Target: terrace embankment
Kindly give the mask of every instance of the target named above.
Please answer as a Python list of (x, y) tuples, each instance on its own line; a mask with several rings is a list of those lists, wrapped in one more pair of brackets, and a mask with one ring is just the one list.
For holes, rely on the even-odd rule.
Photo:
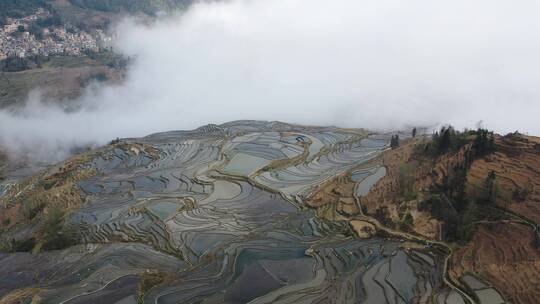
[(452, 273), (458, 277), (466, 273), (475, 273), (487, 281), (504, 294), (511, 303), (540, 303), (540, 254), (535, 245), (535, 236), (529, 226), (518, 223), (507, 223), (499, 222), (480, 225), (471, 242), (460, 248), (454, 253), (452, 261)]
[[(534, 217), (529, 216), (537, 199), (537, 141), (521, 136), (492, 138), (496, 151), (478, 155), (478, 137), (490, 135), (482, 130), (452, 134), (458, 142), (442, 151), (433, 148), (434, 139), (423, 137), (403, 140), (398, 148), (388, 149), (389, 134), (362, 134), (334, 128), (310, 128), (265, 122), (248, 121), (200, 128), (193, 131), (164, 132), (135, 140), (121, 140), (98, 150), (82, 154), (9, 187), (3, 198), (0, 215), (7, 252), (0, 254), (0, 295), (5, 300), (41, 297), (44, 303), (94, 303), (96, 297), (109, 293), (118, 299), (137, 299), (155, 303), (198, 303), (202, 301), (243, 303), (306, 302), (372, 303), (419, 302), (455, 303), (460, 299), (471, 303), (476, 295), (482, 304), (502, 299), (494, 287), (515, 303), (535, 303), (538, 299), (537, 281), (539, 254), (535, 247)], [(77, 243), (57, 243), (65, 227), (77, 228)], [(488, 284), (464, 293), (475, 278)], [(253, 290), (254, 279), (260, 287)]]
[(538, 232), (532, 228), (540, 222), (540, 138), (515, 134), (496, 138), (497, 151), (482, 159), (478, 159), (472, 164), (467, 177), (468, 181), (468, 191), (472, 196), (485, 191), (485, 180), (490, 171), (494, 173), (496, 186), (495, 203), (500, 208), (509, 211), (511, 218), (522, 220), (521, 224), (510, 222), (480, 224), (471, 242), (457, 251), (453, 261), (453, 271), (457, 274), (468, 272), (478, 273), (506, 296), (511, 303), (540, 303), (540, 258)]
[(2, 212), (0, 214), (0, 229), (5, 230), (15, 228), (15, 226), (27, 224), (47, 213), (47, 209), (50, 205), (49, 202), (54, 201), (59, 203), (63, 209), (70, 209), (79, 206), (83, 203), (83, 199), (78, 188), (75, 184), (77, 180), (91, 176), (94, 172), (78, 167), (86, 160), (86, 156), (77, 156), (67, 161), (60, 165), (40, 174), (15, 185), (9, 189), (7, 195), (0, 200)]
[[(424, 188), (431, 182), (425, 179), (432, 168), (430, 164), (421, 164), (414, 160), (413, 154), (415, 145), (419, 143), (424, 139), (408, 139), (398, 148), (384, 151), (381, 156), (345, 172), (318, 186), (306, 200), (307, 205), (318, 210), (322, 214), (337, 216), (344, 218), (353, 219), (361, 213), (368, 216), (377, 216), (377, 220), (385, 223), (392, 228), (397, 226), (407, 214), (412, 214), (413, 224), (407, 229), (421, 236), (433, 239), (438, 238), (439, 221), (433, 218), (428, 213), (417, 210), (418, 201), (416, 197), (411, 198), (403, 196), (401, 182), (404, 166), (410, 163), (411, 171), (406, 173), (412, 176), (414, 192)], [(364, 172), (375, 170), (380, 167), (384, 167), (386, 174), (375, 183), (369, 190), (366, 195), (358, 195), (356, 190), (362, 181), (354, 181), (354, 175), (360, 175)], [(377, 215), (384, 214), (384, 218)]]
[[(415, 147), (426, 139), (422, 138), (418, 138), (405, 141), (396, 149), (388, 150), (383, 153), (381, 161), (387, 170), (386, 176), (379, 181), (370, 191), (365, 197), (360, 198), (360, 202), (369, 215), (378, 215), (379, 220), (387, 218), (387, 223), (391, 226), (398, 226), (409, 213), (414, 221), (407, 227), (403, 227), (410, 231), (422, 236), (433, 239), (438, 239), (440, 222), (427, 213), (419, 210), (418, 205), (419, 200), (417, 194), (423, 190), (429, 188), (433, 181), (431, 179), (432, 164), (419, 161), (415, 158)], [(440, 162), (438, 166), (447, 166), (446, 162)]]
[[(306, 201), (307, 205), (312, 208), (316, 208), (320, 214), (324, 214), (328, 217), (334, 218), (346, 216), (353, 216), (359, 214), (360, 210), (355, 201), (354, 192), (355, 183), (350, 178), (350, 173), (346, 172), (334, 178), (329, 182), (324, 184), (314, 192), (314, 195), (310, 196)], [(329, 207), (336, 207), (334, 208), (327, 208)]]
[(510, 135), (502, 137), (497, 137), (496, 142), (498, 148), (496, 152), (474, 162), (472, 165), (468, 175), (469, 193), (474, 194), (484, 190), (484, 183), (486, 176), (493, 171), (496, 177), (497, 193), (496, 201), (497, 205), (516, 213), (533, 221), (538, 225), (540, 222), (540, 138), (536, 137), (520, 135)]
[[(17, 196), (19, 188), (25, 193), (42, 192), (60, 187), (64, 183), (74, 179), (84, 199), (76, 210), (64, 216), (66, 225), (77, 227), (80, 234), (79, 245), (31, 253), (14, 250), (0, 254), (0, 291), (0, 297), (30, 302), (36, 295), (45, 303), (94, 303), (99, 296), (114, 301), (156, 303), (343, 303), (414, 303), (436, 298), (441, 302), (462, 297), (444, 277), (440, 248), (417, 246), (412, 248), (394, 239), (378, 238), (363, 240), (353, 237), (349, 224), (340, 220), (334, 221), (300, 205), (311, 191), (328, 180), (354, 172), (348, 179), (357, 181), (335, 192), (343, 192), (343, 209), (333, 213), (341, 217), (350, 216), (361, 211), (355, 200), (356, 193), (365, 194), (387, 173), (378, 158), (388, 145), (388, 135), (372, 134), (366, 137), (335, 128), (307, 128), (267, 122), (248, 121), (231, 123), (189, 131), (179, 131), (156, 134), (137, 140), (123, 140), (87, 157), (80, 163), (76, 162), (67, 169), (65, 164), (20, 183), (7, 194), (15, 206), (32, 206)], [(374, 233), (375, 224), (354, 221), (353, 227), (369, 236)], [(256, 176), (251, 173), (270, 163), (279, 164)], [(94, 174), (77, 180), (79, 170), (91, 170)], [(51, 196), (47, 203), (58, 203)]]
[[(349, 219), (360, 237), (370, 236), (355, 220), (362, 218), (360, 213), (374, 218), (387, 227), (412, 233), (428, 240), (447, 242), (455, 250), (449, 264), (450, 276), (457, 278), (469, 272), (486, 281), (502, 293), (504, 298), (514, 303), (540, 303), (540, 268), (539, 238), (537, 226), (540, 221), (540, 138), (513, 133), (506, 136), (494, 136), (494, 152), (480, 155), (475, 149), (475, 133), (464, 133), (462, 146), (436, 156), (428, 155), (426, 145), (432, 141), (428, 138), (419, 138), (403, 141), (399, 147), (387, 150), (378, 158), (346, 172), (317, 187), (307, 201), (308, 205), (327, 215), (338, 215), (343, 219)], [(355, 182), (352, 177), (357, 172), (370, 165), (385, 166), (387, 175), (374, 185), (367, 195), (360, 197), (355, 195)], [(437, 215), (437, 210), (442, 208), (457, 216)], [(448, 239), (450, 229), (458, 231)], [(459, 184), (465, 191), (460, 197)], [(357, 206), (349, 204), (355, 197)], [(440, 206), (428, 206), (437, 202)]]
[[(93, 158), (107, 154), (107, 151), (121, 148), (133, 154), (137, 154), (146, 149), (142, 145), (134, 144), (129, 145), (121, 144), (114, 144), (99, 150), (81, 154), (57, 165), (49, 168), (38, 174), (14, 184), (6, 190), (5, 196), (0, 196), (0, 232), (2, 236), (0, 243), (1, 249), (10, 251), (27, 250), (39, 251), (48, 242), (43, 230), (47, 221), (54, 213), (58, 213), (59, 221), (78, 209), (85, 203), (86, 197), (85, 193), (81, 191), (78, 182), (98, 174), (97, 170), (87, 165)], [(149, 154), (155, 153), (151, 149)]]

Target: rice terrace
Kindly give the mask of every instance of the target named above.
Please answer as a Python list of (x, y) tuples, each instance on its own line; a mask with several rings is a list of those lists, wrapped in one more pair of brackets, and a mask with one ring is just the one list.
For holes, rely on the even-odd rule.
[[(15, 226), (7, 234), (17, 247), (28, 235), (36, 253), (4, 253), (0, 256), (4, 271), (0, 274), (1, 292), (15, 298), (39, 298), (40, 303), (93, 303), (105, 297), (111, 303), (210, 303), (355, 303), (360, 299), (368, 303), (466, 303), (470, 300), (469, 289), (474, 291), (481, 303), (503, 302), (499, 292), (470, 274), (460, 281), (448, 272), (448, 257), (452, 249), (444, 242), (386, 227), (374, 217), (364, 214), (368, 210), (361, 201), (377, 183), (387, 175), (383, 155), (389, 148), (391, 136), (358, 129), (343, 129), (332, 127), (307, 127), (276, 122), (239, 121), (219, 125), (208, 125), (195, 130), (159, 133), (138, 139), (118, 140), (108, 146), (77, 156), (15, 186), (4, 185), (3, 205), (9, 212), (25, 214), (17, 202), (20, 197), (36, 209), (47, 208), (50, 215), (57, 207), (66, 217), (66, 229), (79, 232), (68, 249), (63, 243), (73, 240), (47, 239), (43, 232), (36, 231), (39, 225)], [(319, 206), (314, 198), (324, 185), (331, 184), (336, 176), (353, 185), (352, 199), (339, 195)], [(57, 206), (40, 206), (39, 200), (57, 188)], [(41, 211), (34, 211), (37, 215), (29, 222), (37, 222)]]

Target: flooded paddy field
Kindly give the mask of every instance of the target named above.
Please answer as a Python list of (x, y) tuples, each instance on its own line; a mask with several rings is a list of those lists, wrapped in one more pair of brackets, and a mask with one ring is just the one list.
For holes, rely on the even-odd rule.
[[(161, 133), (138, 139), (129, 139), (88, 160), (83, 166), (98, 171), (96, 175), (77, 182), (86, 204), (69, 215), (69, 223), (81, 232), (80, 244), (67, 249), (37, 253), (20, 253), (0, 254), (0, 297), (19, 291), (33, 290), (43, 303), (298, 303), (463, 303), (462, 297), (443, 282), (442, 257), (430, 249), (407, 249), (397, 240), (380, 237), (366, 240), (356, 238), (347, 222), (323, 220), (302, 204), (302, 198), (309, 194), (313, 187), (339, 174), (350, 171), (358, 184), (357, 193), (361, 196), (386, 174), (385, 167), (355, 168), (376, 158), (389, 145), (389, 137), (333, 128), (309, 128), (278, 123), (244, 121), (202, 127), (194, 131)], [(135, 144), (144, 145), (152, 149), (135, 149)]]

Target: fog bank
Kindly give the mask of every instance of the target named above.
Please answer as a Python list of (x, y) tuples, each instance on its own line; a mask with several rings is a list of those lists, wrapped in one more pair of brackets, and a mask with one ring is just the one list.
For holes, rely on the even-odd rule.
[(79, 104), (79, 111), (70, 111), (44, 103), (34, 94), (22, 109), (0, 111), (0, 145), (7, 147), (13, 156), (32, 152), (30, 156), (48, 160), (62, 160), (74, 146), (103, 144), (116, 137), (137, 137), (160, 131), (195, 128), (208, 123), (219, 123), (239, 119), (277, 120), (295, 123), (367, 128), (388, 130), (410, 125), (452, 124), (459, 128), (472, 127), (481, 119), (488, 128), (504, 133), (515, 130), (540, 135), (540, 22), (538, 1), (464, 0), (447, 1), (347, 0), (268, 0), (198, 3), (183, 14), (163, 19), (149, 25), (137, 24), (127, 19), (118, 26), (118, 51), (135, 59), (129, 68), (125, 82), (118, 86), (104, 86), (91, 90), (70, 104)]

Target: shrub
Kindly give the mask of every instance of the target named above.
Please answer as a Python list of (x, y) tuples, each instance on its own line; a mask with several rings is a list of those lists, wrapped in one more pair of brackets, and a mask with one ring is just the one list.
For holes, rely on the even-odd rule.
[(43, 244), (42, 249), (45, 250), (57, 250), (66, 248), (76, 244), (77, 234), (75, 230), (64, 225), (64, 211), (58, 206), (54, 206), (49, 209), (43, 226), (40, 232), (41, 240)]
[(414, 220), (412, 216), (408, 211), (400, 223), (400, 229), (404, 230), (408, 230), (413, 226)]
[(28, 252), (32, 250), (34, 248), (35, 244), (35, 238), (31, 238), (19, 240), (13, 239), (9, 240), (1, 237), (0, 242), (0, 252)]
[(34, 248), (35, 244), (35, 238), (27, 238), (29, 239), (19, 240), (12, 240), (12, 251), (15, 252), (28, 252), (32, 250)]
[(39, 198), (31, 197), (33, 198), (27, 198), (23, 201), (22, 208), (22, 213), (25, 219), (29, 220), (33, 220), (36, 216), (42, 212), (46, 205), (46, 203), (43, 199)]
[(143, 303), (143, 297), (145, 293), (146, 293), (152, 288), (164, 282), (165, 278), (166, 278), (166, 274), (161, 272), (152, 272), (148, 271), (144, 273), (143, 272), (141, 279), (138, 289), (139, 297), (139, 303)]
[(386, 206), (382, 206), (384, 207), (380, 207), (375, 210), (375, 214), (372, 216), (376, 219), (382, 224), (387, 227), (393, 228), (394, 226), (394, 222), (390, 219), (388, 210)]
[(520, 201), (525, 201), (530, 193), (530, 189), (529, 189), (526, 187), (519, 189), (521, 188), (517, 187), (513, 190), (512, 195), (512, 196), (515, 200)]
[(2, 221), (3, 226), (7, 226), (11, 223), (11, 219), (9, 218), (4, 218)]
[(417, 194), (414, 190), (414, 186), (415, 178), (414, 174), (417, 167), (417, 163), (409, 163), (402, 165), (399, 169), (399, 177), (400, 195), (407, 200), (412, 200), (417, 198)]
[(35, 68), (40, 66), (44, 60), (44, 58), (40, 56), (35, 56), (31, 57), (27, 57), (23, 58), (15, 57), (9, 57), (4, 60), (0, 62), (0, 70), (6, 72), (15, 72), (22, 71)]

